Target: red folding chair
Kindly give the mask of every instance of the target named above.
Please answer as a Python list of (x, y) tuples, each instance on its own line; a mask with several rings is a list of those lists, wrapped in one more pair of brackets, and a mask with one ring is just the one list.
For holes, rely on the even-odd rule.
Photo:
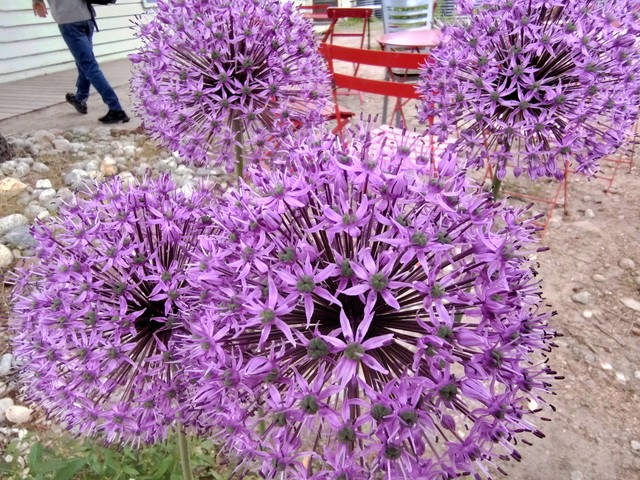
[(418, 69), (428, 58), (428, 54), (422, 53), (393, 52), (370, 50), (365, 50), (323, 43), (320, 47), (320, 51), (326, 60), (333, 77), (334, 85), (333, 94), (335, 106), (335, 118), (337, 125), (333, 132), (342, 132), (343, 127), (348, 123), (348, 117), (343, 115), (337, 100), (336, 88), (345, 88), (361, 92), (394, 97), (398, 99), (419, 99), (420, 95), (416, 92), (415, 84), (401, 83), (389, 80), (377, 80), (357, 77), (355, 73), (351, 75), (335, 72), (334, 61), (357, 62), (366, 65), (388, 68), (404, 69), (408, 71)]
[[(364, 44), (364, 40), (368, 30), (369, 23), (373, 10), (369, 8), (353, 8), (331, 7), (327, 9), (327, 15), (331, 21), (331, 23), (322, 41), (333, 44), (336, 37), (343, 37), (360, 38), (360, 43), (359, 48), (363, 50)], [(336, 31), (336, 25), (340, 19), (362, 19), (362, 31)], [(354, 63), (354, 75), (357, 75), (359, 63)]]
[(638, 127), (640, 122), (636, 122), (632, 128), (627, 132), (626, 141), (615, 153), (604, 158), (601, 164), (602, 170), (593, 177), (604, 181), (608, 184), (604, 190), (606, 192), (611, 191), (615, 178), (622, 166), (628, 165), (627, 173), (631, 172), (636, 151), (636, 147), (640, 139)]
[(312, 20), (325, 21), (329, 22), (329, 18), (327, 13), (327, 9), (334, 6), (334, 5), (330, 3), (325, 4), (305, 5), (300, 5), (298, 7), (304, 18)]

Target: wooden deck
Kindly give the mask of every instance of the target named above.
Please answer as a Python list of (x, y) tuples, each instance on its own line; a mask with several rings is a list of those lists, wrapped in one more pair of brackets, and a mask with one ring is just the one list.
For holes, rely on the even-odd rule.
[[(26, 79), (0, 84), (0, 120), (6, 119), (45, 108), (65, 102), (65, 93), (70, 92), (75, 92), (75, 84), (78, 72), (74, 69), (51, 74), (43, 75)], [(127, 58), (113, 61), (101, 63), (101, 67), (110, 84), (114, 87), (128, 84), (131, 76), (131, 63)]]

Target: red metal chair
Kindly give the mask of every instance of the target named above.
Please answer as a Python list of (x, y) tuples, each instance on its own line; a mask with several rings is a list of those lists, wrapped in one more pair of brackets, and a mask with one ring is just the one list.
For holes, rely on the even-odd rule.
[[(369, 23), (373, 10), (369, 8), (351, 8), (331, 7), (327, 9), (327, 15), (331, 23), (322, 41), (333, 44), (336, 37), (343, 37), (360, 38), (360, 43), (359, 48), (363, 50), (365, 37), (367, 34)], [(352, 31), (336, 31), (336, 25), (340, 19), (362, 19), (362, 30)], [(356, 75), (359, 67), (359, 63), (355, 63), (355, 67), (354, 75)]]
[(420, 99), (419, 95), (415, 88), (415, 84), (401, 83), (393, 81), (359, 78), (354, 74), (350, 75), (335, 71), (334, 61), (357, 62), (366, 65), (388, 68), (404, 69), (408, 71), (418, 69), (428, 58), (428, 54), (421, 53), (392, 52), (360, 49), (322, 43), (319, 50), (325, 58), (327, 62), (334, 81), (333, 95), (335, 106), (335, 118), (337, 125), (333, 132), (342, 132), (343, 127), (348, 123), (348, 119), (342, 112), (337, 100), (336, 88), (345, 88), (361, 92), (394, 97), (398, 99)]
[(327, 13), (327, 9), (336, 5), (329, 3), (324, 4), (306, 5), (301, 5), (298, 7), (304, 18), (311, 19), (309, 20), (330, 21)]
[(621, 146), (615, 153), (604, 158), (601, 164), (602, 171), (596, 174), (593, 178), (604, 180), (607, 184), (604, 192), (609, 192), (613, 185), (616, 176), (623, 165), (628, 165), (627, 173), (631, 172), (636, 151), (636, 147), (640, 139), (638, 127), (640, 122), (636, 122), (627, 134), (626, 143)]

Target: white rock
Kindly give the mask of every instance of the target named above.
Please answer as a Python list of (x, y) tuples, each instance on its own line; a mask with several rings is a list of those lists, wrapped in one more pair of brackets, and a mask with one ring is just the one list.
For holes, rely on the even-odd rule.
[(118, 169), (117, 162), (112, 157), (106, 156), (100, 165), (100, 172), (106, 177), (114, 176), (118, 173)]
[(56, 195), (56, 191), (52, 188), (48, 188), (40, 193), (38, 200), (40, 203), (44, 204), (48, 202), (53, 199)]
[(593, 312), (589, 310), (586, 310), (582, 312), (582, 316), (586, 319), (589, 319), (593, 317)]
[(130, 159), (134, 157), (136, 153), (136, 149), (135, 146), (129, 145), (123, 147), (123, 154), (125, 158)]
[(571, 297), (572, 301), (576, 302), (574, 303), (584, 304), (584, 305), (588, 304), (590, 300), (590, 296), (589, 292), (585, 291), (575, 292)]
[(54, 134), (48, 131), (44, 130), (39, 130), (41, 131), (37, 131), (33, 134), (33, 138), (35, 142), (44, 147), (52, 147), (56, 138)]
[(45, 208), (38, 204), (30, 204), (25, 208), (24, 212), (25, 216), (31, 220), (33, 220), (36, 218), (40, 218), (39, 216), (44, 212), (49, 213), (46, 208)]
[(31, 167), (34, 172), (39, 173), (46, 173), (50, 171), (50, 169), (46, 164), (39, 162), (35, 162)]
[(0, 235), (3, 235), (12, 229), (16, 227), (21, 225), (25, 225), (29, 223), (29, 221), (27, 217), (21, 214), (12, 214), (0, 218)]
[(53, 186), (50, 180), (48, 179), (41, 179), (36, 181), (35, 188), (38, 189), (48, 189), (53, 188)]
[(632, 259), (628, 258), (623, 258), (619, 260), (618, 265), (621, 268), (625, 270), (633, 270), (635, 267), (635, 263)]
[(58, 138), (53, 141), (54, 148), (58, 151), (63, 152), (69, 152), (73, 150), (73, 147), (71, 143), (66, 139), (62, 138)]
[(635, 440), (633, 440), (630, 442), (631, 448), (635, 451), (636, 451), (640, 450), (640, 442)]
[(73, 197), (73, 193), (70, 189), (66, 187), (63, 187), (58, 190), (57, 194), (62, 200), (67, 201), (71, 200)]
[(6, 268), (10, 266), (12, 264), (13, 260), (13, 255), (9, 248), (2, 244), (0, 244), (0, 268)]
[(617, 380), (622, 383), (626, 383), (627, 381), (626, 376), (622, 373), (617, 371), (615, 375)]
[(31, 170), (28, 164), (24, 163), (19, 163), (14, 170), (12, 176), (16, 178), (22, 178), (29, 174), (30, 170)]
[(5, 397), (0, 399), (0, 412), (4, 413), (8, 408), (14, 405), (14, 403), (13, 399), (9, 397)]
[(603, 362), (605, 363), (601, 363), (601, 368), (605, 370), (612, 370), (613, 368), (611, 364), (607, 362)]
[(600, 274), (595, 274), (592, 276), (592, 280), (599, 283), (605, 282), (606, 280), (604, 276)]
[(595, 216), (594, 211), (590, 209), (586, 209), (584, 213), (585, 217), (590, 218), (594, 218)]
[(570, 475), (571, 475), (571, 480), (584, 480), (584, 476), (582, 472), (580, 471), (572, 471)]
[(73, 134), (79, 136), (87, 135), (90, 133), (90, 129), (87, 127), (75, 127), (72, 131)]
[(124, 171), (126, 172), (121, 172), (118, 176), (121, 180), (124, 185), (134, 185), (137, 183), (136, 179), (131, 172), (130, 172)]
[(22, 192), (27, 188), (27, 185), (23, 183), (19, 180), (15, 178), (11, 177), (7, 177), (0, 180), (0, 196), (7, 196), (11, 197), (17, 195)]
[(6, 419), (11, 423), (20, 424), (28, 422), (31, 418), (32, 410), (26, 407), (17, 405), (13, 405), (8, 408), (5, 412)]
[(631, 298), (625, 297), (620, 300), (625, 306), (635, 311), (640, 312), (640, 302), (636, 300)]
[(640, 380), (640, 370), (636, 370), (634, 373), (634, 378)]
[(11, 353), (4, 353), (0, 359), (0, 376), (5, 376), (9, 374), (11, 369), (12, 362), (13, 356)]

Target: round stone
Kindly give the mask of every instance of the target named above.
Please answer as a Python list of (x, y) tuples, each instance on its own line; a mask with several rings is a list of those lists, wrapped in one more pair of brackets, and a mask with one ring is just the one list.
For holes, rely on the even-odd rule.
[(640, 442), (635, 440), (633, 440), (630, 442), (631, 448), (635, 451), (639, 451), (640, 449)]
[(589, 303), (590, 299), (590, 295), (589, 292), (585, 291), (575, 292), (571, 297), (571, 298), (573, 302), (585, 305)]
[(580, 471), (572, 471), (571, 474), (571, 480), (584, 480), (584, 476), (582, 472)]
[(56, 191), (52, 188), (48, 188), (40, 193), (38, 200), (41, 204), (44, 204), (52, 200), (56, 195)]
[(35, 162), (31, 167), (34, 172), (39, 173), (47, 173), (51, 170), (50, 169), (46, 164), (39, 162)]
[(582, 316), (586, 319), (589, 319), (593, 317), (593, 312), (589, 310), (586, 310), (582, 312)]
[(625, 270), (633, 270), (635, 267), (635, 262), (631, 259), (626, 257), (619, 260), (618, 265), (621, 268)]
[(44, 190), (53, 188), (53, 186), (50, 179), (41, 179), (36, 181), (35, 188), (38, 189), (42, 189)]
[(604, 276), (600, 274), (595, 274), (592, 276), (592, 280), (599, 283), (605, 282), (606, 280)]
[(4, 353), (0, 359), (0, 376), (5, 376), (9, 374), (11, 370), (11, 368), (13, 356), (11, 353)]
[(7, 246), (11, 246), (17, 248), (21, 250), (34, 247), (36, 244), (34, 239), (31, 234), (29, 225), (22, 225), (14, 228), (5, 234), (3, 241)]
[(106, 156), (100, 165), (100, 172), (106, 177), (114, 176), (118, 173), (118, 169), (117, 162), (112, 157)]
[(23, 183), (19, 180), (15, 178), (11, 177), (7, 177), (0, 180), (0, 196), (11, 197), (18, 195), (26, 189), (27, 185)]
[(8, 267), (12, 264), (13, 260), (13, 255), (10, 249), (5, 246), (6, 245), (0, 244), (0, 268), (6, 268)]
[(636, 300), (632, 298), (625, 297), (620, 300), (622, 304), (623, 304), (628, 308), (637, 312), (640, 312), (640, 301)]
[(22, 424), (28, 422), (31, 418), (32, 410), (26, 407), (17, 405), (14, 405), (7, 408), (5, 412), (6, 419), (10, 422), (16, 424)]
[(13, 399), (9, 397), (5, 397), (0, 399), (0, 412), (4, 413), (8, 408), (14, 405), (14, 403)]
[(588, 218), (594, 218), (595, 216), (594, 211), (590, 209), (586, 209), (584, 213), (585, 217)]

